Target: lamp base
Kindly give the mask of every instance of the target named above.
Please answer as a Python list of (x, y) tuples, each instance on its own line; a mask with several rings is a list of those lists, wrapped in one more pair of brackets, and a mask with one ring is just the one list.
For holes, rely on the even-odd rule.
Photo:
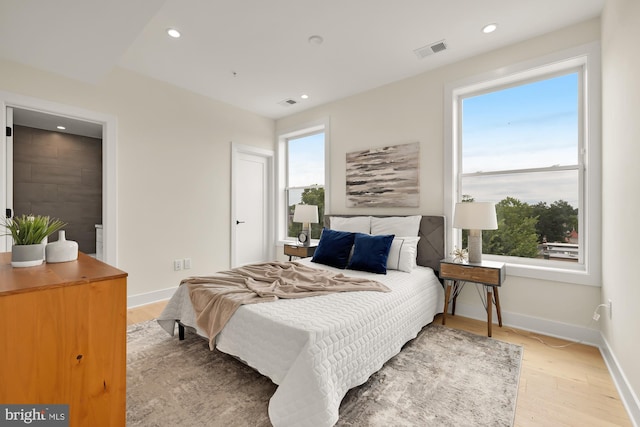
[(299, 236), (298, 234), (298, 239), (300, 243), (303, 247), (310, 247), (311, 233), (310, 223), (309, 225), (305, 227), (304, 224)]
[(468, 259), (470, 263), (482, 263), (482, 230), (470, 230), (468, 238)]

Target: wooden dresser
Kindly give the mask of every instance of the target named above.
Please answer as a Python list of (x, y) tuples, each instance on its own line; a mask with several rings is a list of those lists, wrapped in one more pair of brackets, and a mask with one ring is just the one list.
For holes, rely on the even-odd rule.
[(126, 273), (81, 253), (76, 261), (23, 268), (13, 268), (10, 263), (10, 253), (0, 253), (0, 404), (69, 404), (69, 426), (124, 426), (126, 422)]

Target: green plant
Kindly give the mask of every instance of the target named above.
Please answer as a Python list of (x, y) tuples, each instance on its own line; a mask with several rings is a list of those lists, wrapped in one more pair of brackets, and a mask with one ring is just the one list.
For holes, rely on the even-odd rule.
[(12, 235), (15, 245), (29, 245), (41, 243), (45, 238), (64, 227), (67, 224), (57, 219), (52, 219), (48, 216), (34, 215), (23, 215), (10, 218), (4, 218), (1, 224), (8, 232), (3, 235)]

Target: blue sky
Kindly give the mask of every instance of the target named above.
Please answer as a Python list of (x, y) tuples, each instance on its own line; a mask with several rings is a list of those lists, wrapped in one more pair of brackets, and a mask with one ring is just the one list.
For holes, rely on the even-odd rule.
[[(463, 151), (462, 171), (467, 173), (538, 168), (558, 165), (565, 166), (578, 164), (578, 72), (463, 99), (462, 143)], [(524, 202), (535, 203), (542, 201), (549, 203), (562, 199), (577, 207), (578, 203), (577, 171), (563, 171), (520, 175), (507, 175), (478, 178), (465, 178), (463, 185), (463, 194), (469, 194), (477, 201), (490, 201), (497, 202), (509, 195)]]
[(288, 152), (289, 158), (289, 180), (288, 187), (296, 187), (314, 185), (324, 185), (324, 133), (320, 133), (299, 138), (289, 140)]
[[(320, 133), (299, 138), (289, 140), (288, 149), (289, 187), (297, 187), (315, 185), (324, 185), (324, 155), (325, 151), (324, 142), (324, 133)], [(300, 202), (300, 198), (302, 191), (297, 191), (290, 194), (291, 199), (289, 205)]]

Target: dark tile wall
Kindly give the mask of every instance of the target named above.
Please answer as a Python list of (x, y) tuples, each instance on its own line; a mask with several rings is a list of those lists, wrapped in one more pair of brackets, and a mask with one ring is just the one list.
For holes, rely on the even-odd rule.
[[(16, 215), (27, 214), (48, 215), (59, 219), (69, 224), (65, 228), (66, 239), (78, 242), (79, 250), (86, 253), (96, 253), (95, 224), (102, 224), (102, 140), (93, 138), (48, 131), (15, 125), (13, 142), (14, 148), (14, 210)], [(56, 232), (49, 238), (49, 242), (57, 240), (58, 236)]]

